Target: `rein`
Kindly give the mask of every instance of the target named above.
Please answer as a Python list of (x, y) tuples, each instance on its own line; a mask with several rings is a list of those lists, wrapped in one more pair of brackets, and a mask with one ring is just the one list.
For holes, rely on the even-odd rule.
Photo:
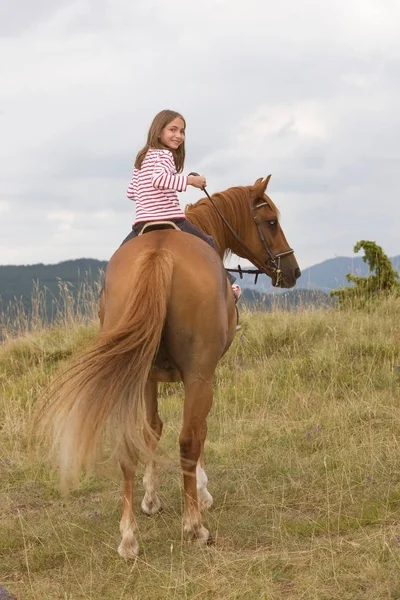
[[(209, 194), (205, 188), (202, 189), (223, 221), (233, 236), (246, 252), (251, 262), (257, 269), (247, 270), (243, 270), (239, 264), (237, 269), (226, 269), (230, 272), (238, 272), (241, 279), (244, 273), (255, 275), (255, 284), (260, 274), (268, 274), (268, 270), (272, 270), (276, 277), (276, 282), (275, 287), (278, 287), (282, 276), (282, 271), (280, 268), (280, 258), (294, 253), (293, 249), (274, 255), (271, 250), (267, 242), (261, 227), (259, 218), (255, 212), (260, 208), (268, 205), (268, 202), (263, 202), (253, 208), (253, 217), (257, 227), (258, 232), (264, 248), (269, 258), (267, 263), (264, 266), (246, 244), (234, 230), (227, 220), (214, 200)], [(197, 173), (190, 173), (190, 175), (197, 175)]]

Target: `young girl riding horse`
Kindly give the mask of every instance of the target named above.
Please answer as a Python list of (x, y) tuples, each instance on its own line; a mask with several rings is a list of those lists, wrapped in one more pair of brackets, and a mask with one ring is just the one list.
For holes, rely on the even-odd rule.
[[(128, 198), (136, 202), (136, 215), (132, 230), (123, 243), (137, 236), (146, 224), (158, 221), (172, 221), (181, 231), (192, 234), (202, 239), (215, 249), (215, 244), (213, 239), (187, 220), (184, 212), (180, 207), (177, 192), (185, 191), (189, 185), (202, 190), (206, 187), (206, 177), (197, 175), (182, 175), (185, 157), (185, 135), (186, 123), (184, 119), (179, 113), (169, 110), (163, 110), (155, 116), (149, 130), (146, 145), (137, 153), (132, 178), (127, 191)], [(235, 278), (226, 272), (237, 300), (241, 295), (240, 285), (234, 284)]]

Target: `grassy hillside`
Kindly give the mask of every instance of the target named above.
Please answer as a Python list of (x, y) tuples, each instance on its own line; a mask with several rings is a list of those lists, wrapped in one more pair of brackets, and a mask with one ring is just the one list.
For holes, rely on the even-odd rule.
[(138, 512), (142, 494), (140, 470), (136, 503), (141, 551), (138, 561), (126, 564), (116, 553), (121, 498), (119, 473), (110, 466), (83, 483), (67, 500), (59, 497), (57, 482), (39, 456), (30, 456), (28, 424), (33, 407), (51, 372), (87, 343), (96, 330), (96, 323), (85, 325), (66, 320), (53, 329), (40, 329), (0, 345), (0, 583), (25, 600), (54, 599), (200, 599), (379, 600), (400, 598), (400, 376), (396, 368), (400, 361), (399, 300), (392, 299), (366, 312), (340, 312), (334, 309), (243, 314), (243, 330), (220, 365), (215, 380), (215, 400), (209, 419), (207, 469), (214, 506), (205, 516), (205, 523), (215, 536), (215, 546), (206, 548), (182, 542), (180, 521), (182, 498), (177, 439), (181, 420), (182, 385), (162, 386), (161, 415), (165, 423), (162, 446), (172, 456), (170, 466), (161, 472), (160, 489), (165, 511), (151, 519)]

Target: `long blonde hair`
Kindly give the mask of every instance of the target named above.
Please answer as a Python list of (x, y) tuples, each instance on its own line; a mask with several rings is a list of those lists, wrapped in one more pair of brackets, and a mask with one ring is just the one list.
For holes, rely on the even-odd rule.
[[(139, 151), (136, 157), (134, 167), (140, 169), (149, 148), (166, 149), (166, 147), (161, 143), (160, 138), (162, 130), (176, 118), (181, 118), (186, 129), (186, 124), (185, 120), (180, 113), (169, 110), (161, 110), (154, 118), (152, 122), (148, 133), (146, 145)], [(182, 172), (184, 166), (185, 154), (185, 143), (184, 140), (177, 150), (168, 149), (173, 153), (175, 165), (178, 173)]]

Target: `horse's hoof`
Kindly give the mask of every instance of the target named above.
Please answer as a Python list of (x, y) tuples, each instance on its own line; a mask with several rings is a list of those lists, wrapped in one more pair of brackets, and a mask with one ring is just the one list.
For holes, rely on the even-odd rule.
[(126, 560), (129, 560), (136, 559), (139, 553), (139, 546), (137, 542), (132, 543), (129, 545), (125, 543), (122, 541), (119, 546), (117, 551), (120, 557)]
[(204, 526), (200, 526), (189, 530), (185, 528), (184, 531), (185, 537), (188, 541), (195, 542), (201, 544), (207, 545), (209, 537), (210, 537), (210, 533)]
[(148, 516), (152, 516), (161, 511), (162, 507), (160, 499), (157, 496), (154, 500), (150, 501), (146, 500), (146, 498), (143, 499), (141, 504), (141, 508), (144, 514)]

